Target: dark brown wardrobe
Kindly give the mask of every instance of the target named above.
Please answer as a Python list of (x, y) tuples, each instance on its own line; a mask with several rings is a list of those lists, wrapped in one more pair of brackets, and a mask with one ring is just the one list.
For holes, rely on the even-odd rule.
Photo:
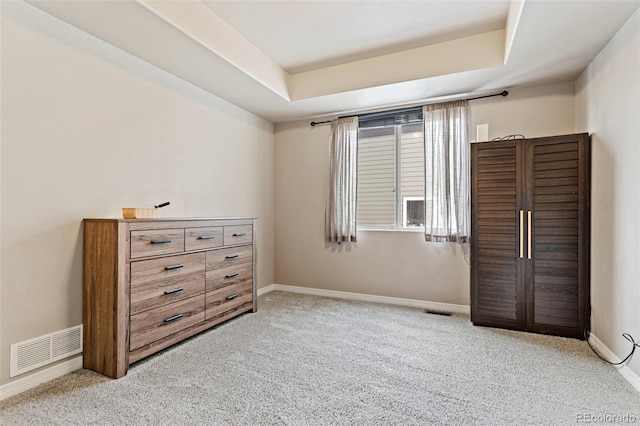
[(474, 143), (471, 148), (472, 204), (471, 273), (471, 320), (476, 325), (498, 327), (584, 339), (589, 328), (590, 306), (589, 267), (590, 241), (590, 140), (588, 133), (540, 138)]

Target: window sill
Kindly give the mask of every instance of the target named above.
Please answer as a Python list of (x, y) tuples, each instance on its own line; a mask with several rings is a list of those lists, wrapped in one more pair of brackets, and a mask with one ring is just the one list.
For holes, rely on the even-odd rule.
[(403, 228), (397, 227), (380, 228), (376, 227), (358, 227), (357, 230), (359, 233), (360, 231), (367, 232), (390, 232), (413, 233), (424, 233), (424, 228), (420, 227)]

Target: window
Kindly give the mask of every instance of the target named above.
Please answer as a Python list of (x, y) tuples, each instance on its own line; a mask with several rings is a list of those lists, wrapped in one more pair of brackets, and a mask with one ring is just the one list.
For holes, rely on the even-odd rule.
[(357, 221), (359, 227), (402, 229), (423, 227), (426, 241), (467, 243), (470, 229), (469, 186), (469, 154), (468, 129), (469, 125), (468, 100), (462, 100), (439, 104), (432, 104), (419, 108), (368, 115), (359, 117), (358, 152)]
[(359, 227), (376, 228), (414, 228), (424, 226), (424, 133), (422, 121), (422, 108), (387, 114), (360, 117), (358, 142), (357, 223)]

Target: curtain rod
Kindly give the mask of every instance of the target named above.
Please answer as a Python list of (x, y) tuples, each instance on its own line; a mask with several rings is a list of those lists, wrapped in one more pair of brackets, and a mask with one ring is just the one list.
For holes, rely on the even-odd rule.
[[(493, 94), (475, 97), (471, 98), (468, 98), (465, 100), (469, 101), (486, 98), (498, 96), (506, 97), (508, 95), (508, 91), (505, 90), (501, 92)], [(331, 121), (332, 120), (327, 120), (325, 121), (315, 122), (313, 121), (309, 124), (313, 127), (317, 125), (330, 123)], [(338, 117), (341, 118), (345, 118), (346, 116), (342, 117)], [(391, 111), (393, 110), (388, 110)]]

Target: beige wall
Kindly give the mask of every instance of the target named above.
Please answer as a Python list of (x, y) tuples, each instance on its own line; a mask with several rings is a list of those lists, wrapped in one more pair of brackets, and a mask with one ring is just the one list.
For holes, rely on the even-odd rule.
[(574, 133), (574, 84), (570, 82), (559, 83), (513, 89), (509, 89), (509, 94), (506, 98), (498, 97), (481, 99), (470, 102), (472, 114), (472, 132), (475, 140), (476, 124), (489, 124), (489, 140), (513, 134), (521, 134), (528, 138), (567, 134)]
[[(277, 125), (275, 132), (275, 204), (277, 213), (275, 224), (275, 283), (282, 284), (464, 305), (469, 305), (469, 269), (462, 251), (456, 245), (426, 243), (422, 234), (413, 232), (360, 231), (356, 245), (325, 245), (323, 234), (325, 191), (328, 176), (327, 157), (328, 153), (329, 125), (310, 127), (308, 120)], [(491, 98), (472, 102), (472, 124), (486, 123), (490, 125), (490, 138), (519, 132), (530, 137), (574, 133), (574, 83), (557, 84), (511, 90), (507, 98)]]
[[(638, 223), (640, 200), (638, 185), (640, 181), (640, 10), (636, 12), (589, 66), (576, 82), (576, 130), (592, 132), (592, 227), (591, 276), (592, 332), (621, 359), (627, 356), (632, 346), (620, 336), (624, 332), (630, 333), (636, 340), (640, 339), (640, 227)], [(629, 367), (640, 376), (640, 359), (637, 352)]]
[(84, 33), (24, 3), (2, 2), (1, 63), (1, 156), (0, 384), (8, 383), (10, 344), (82, 323), (82, 217), (119, 217), (121, 206), (147, 207), (168, 200), (172, 205), (161, 210), (159, 216), (254, 216), (259, 218), (259, 286), (273, 283), (273, 125)]

